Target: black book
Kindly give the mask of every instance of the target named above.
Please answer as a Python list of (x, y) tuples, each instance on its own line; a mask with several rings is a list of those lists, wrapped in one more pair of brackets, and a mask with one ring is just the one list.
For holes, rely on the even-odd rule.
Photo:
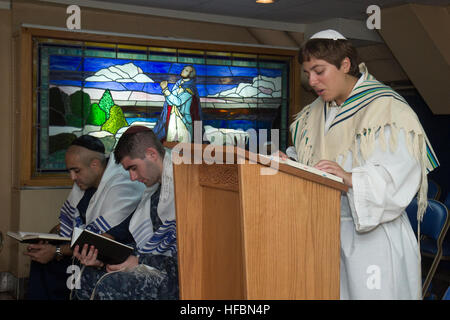
[(58, 244), (71, 241), (71, 237), (63, 237), (57, 234), (44, 233), (28, 232), (23, 232), (21, 231), (17, 232), (13, 232), (9, 231), (8, 230), (7, 235), (21, 242), (22, 243), (37, 243), (40, 241), (46, 241), (52, 244)]
[(123, 244), (119, 242), (106, 237), (87, 230), (80, 229), (75, 227), (73, 232), (71, 246), (72, 250), (78, 244), (80, 252), (85, 244), (93, 245), (98, 251), (97, 259), (107, 264), (119, 264), (124, 262), (133, 252), (133, 248), (129, 246)]

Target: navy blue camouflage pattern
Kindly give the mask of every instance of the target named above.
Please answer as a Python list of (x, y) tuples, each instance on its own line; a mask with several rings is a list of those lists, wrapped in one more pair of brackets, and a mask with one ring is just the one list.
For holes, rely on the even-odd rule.
[(81, 277), (81, 289), (74, 290), (73, 299), (84, 300), (92, 299), (97, 300), (171, 300), (179, 299), (178, 276), (177, 263), (176, 258), (162, 255), (153, 255), (150, 254), (139, 257), (140, 264), (131, 270), (107, 273), (105, 268), (99, 269), (92, 267), (86, 267), (83, 271)]

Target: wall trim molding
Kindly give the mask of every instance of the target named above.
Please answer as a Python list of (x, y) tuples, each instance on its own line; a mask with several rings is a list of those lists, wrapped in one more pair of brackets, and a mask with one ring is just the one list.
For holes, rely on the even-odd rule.
[(30, 24), (25, 23), (20, 26), (26, 28), (47, 30), (58, 31), (70, 32), (75, 33), (82, 33), (100, 35), (113, 36), (145, 39), (154, 40), (174, 41), (196, 43), (222, 45), (239, 46), (246, 47), (265, 48), (270, 49), (293, 50), (298, 51), (299, 47), (274, 46), (270, 45), (257, 44), (237, 42), (227, 42), (219, 41), (203, 40), (183, 38), (150, 36), (148, 35), (131, 34), (111, 32), (96, 30), (83, 29), (77, 30), (70, 30), (66, 28), (60, 27), (40, 25)]

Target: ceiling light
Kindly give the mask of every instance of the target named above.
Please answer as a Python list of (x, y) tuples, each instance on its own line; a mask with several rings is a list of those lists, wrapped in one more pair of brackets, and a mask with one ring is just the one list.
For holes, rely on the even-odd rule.
[(269, 4), (277, 2), (279, 0), (256, 0), (256, 3), (263, 4)]

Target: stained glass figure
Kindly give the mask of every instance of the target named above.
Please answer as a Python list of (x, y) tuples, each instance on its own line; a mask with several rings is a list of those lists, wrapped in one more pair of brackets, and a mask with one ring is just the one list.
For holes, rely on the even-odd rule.
[(196, 71), (193, 66), (189, 65), (183, 68), (180, 74), (180, 78), (173, 86), (170, 91), (167, 80), (161, 81), (160, 85), (165, 98), (165, 102), (160, 117), (153, 130), (159, 139), (162, 141), (175, 142), (190, 142), (194, 140), (193, 129), (194, 121), (197, 121), (197, 125), (201, 125), (202, 114), (199, 96), (196, 85)]

